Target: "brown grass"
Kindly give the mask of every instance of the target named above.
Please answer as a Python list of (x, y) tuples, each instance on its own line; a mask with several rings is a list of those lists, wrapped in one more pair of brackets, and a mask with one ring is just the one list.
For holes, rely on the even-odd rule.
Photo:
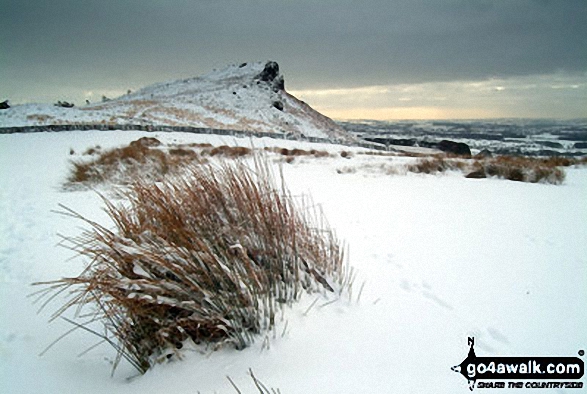
[(513, 181), (537, 183), (561, 184), (565, 178), (565, 173), (562, 167), (581, 164), (581, 160), (561, 157), (543, 158), (536, 158), (521, 156), (499, 156), (491, 158), (480, 158), (469, 160), (458, 159), (452, 156), (436, 155), (435, 156), (419, 160), (415, 163), (407, 166), (408, 172), (435, 174), (455, 170), (465, 173), (467, 178), (480, 178), (495, 177)]
[(292, 149), (280, 148), (277, 147), (271, 148), (266, 147), (265, 150), (287, 157), (311, 156), (317, 158), (330, 157), (330, 155), (327, 151), (311, 149), (312, 150), (305, 150), (296, 148)]
[(138, 177), (145, 177), (151, 180), (160, 180), (165, 176), (176, 172), (183, 166), (199, 160), (196, 153), (190, 150), (180, 149), (172, 149), (167, 153), (158, 148), (161, 144), (157, 139), (150, 137), (144, 137), (132, 142), (128, 146), (103, 151), (98, 147), (89, 148), (84, 154), (93, 158), (88, 159), (71, 160), (72, 168), (65, 184), (66, 189), (77, 185), (92, 186), (102, 183), (128, 184)]
[(499, 156), (497, 157), (478, 160), (475, 162), (472, 173), (476, 175), (469, 174), (468, 177), (496, 177), (519, 182), (561, 184), (565, 178), (565, 173), (561, 166), (569, 166), (577, 163), (576, 159), (554, 157), (545, 159), (519, 156)]
[(257, 159), (253, 170), (239, 161), (225, 161), (218, 165), (205, 164), (189, 167), (183, 176), (170, 177), (157, 184), (144, 179), (135, 182), (123, 193), (124, 199), (119, 206), (104, 198), (107, 212), (116, 227), (109, 229), (64, 207), (66, 214), (84, 221), (88, 227), (79, 237), (65, 238), (66, 244), (90, 261), (88, 267), (78, 276), (45, 283), (44, 295), (51, 300), (56, 293), (67, 291), (69, 297), (52, 317), (58, 317), (68, 310), (75, 311), (77, 317), (89, 316), (76, 326), (84, 328), (91, 322), (102, 322), (106, 334), (98, 334), (119, 351), (115, 369), (122, 356), (140, 371), (145, 372), (158, 359), (174, 353), (187, 339), (197, 343), (231, 344), (240, 349), (251, 343), (256, 335), (273, 327), (278, 309), (297, 300), (303, 292), (340, 292), (351, 283), (343, 265), (343, 249), (332, 231), (320, 215), (294, 201), (281, 180), (279, 190), (267, 163)]
[(31, 115), (27, 115), (26, 119), (30, 121), (45, 123), (56, 118), (50, 115), (32, 114)]
[(218, 147), (214, 147), (208, 150), (205, 150), (201, 153), (206, 154), (213, 156), (222, 156), (230, 158), (234, 158), (246, 156), (251, 155), (252, 149), (245, 147), (232, 147), (223, 145)]
[(454, 159), (450, 159), (440, 156), (435, 156), (435, 157), (423, 159), (419, 159), (415, 164), (408, 165), (407, 169), (409, 172), (431, 174), (435, 174), (453, 170), (463, 170), (467, 164), (461, 160)]

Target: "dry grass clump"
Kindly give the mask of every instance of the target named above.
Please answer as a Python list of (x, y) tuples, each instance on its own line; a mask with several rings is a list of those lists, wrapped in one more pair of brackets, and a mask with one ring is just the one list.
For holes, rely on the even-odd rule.
[(160, 358), (181, 347), (184, 341), (191, 340), (197, 343), (232, 344), (239, 350), (251, 343), (256, 335), (272, 327), (280, 308), (295, 301), (305, 292), (339, 292), (350, 283), (343, 264), (343, 249), (333, 232), (319, 215), (296, 202), (283, 185), (278, 189), (268, 165), (257, 160), (254, 170), (239, 161), (190, 166), (183, 176), (170, 177), (157, 184), (143, 180), (135, 182), (123, 193), (124, 199), (119, 206), (105, 199), (106, 211), (115, 224), (114, 229), (109, 229), (66, 208), (66, 213), (84, 221), (90, 227), (78, 237), (64, 239), (79, 254), (88, 258), (90, 263), (79, 276), (45, 283), (47, 295), (68, 291), (69, 298), (55, 314), (54, 318), (69, 310), (75, 311), (77, 317), (88, 317), (78, 327), (86, 327), (87, 321), (103, 323), (106, 334), (102, 337), (118, 349), (117, 363), (122, 356), (143, 373)]
[(330, 157), (330, 153), (326, 151), (313, 149), (309, 150), (305, 150), (296, 148), (293, 149), (281, 148), (276, 147), (272, 148), (267, 147), (263, 150), (275, 153), (279, 155), (283, 156), (285, 162), (289, 164), (293, 163), (297, 157), (308, 157), (319, 158)]
[(223, 145), (218, 147), (214, 147), (208, 150), (204, 150), (201, 154), (206, 154), (212, 156), (221, 156), (231, 158), (236, 158), (251, 155), (253, 151), (249, 148), (245, 147), (238, 147), (240, 146), (232, 147)]
[(431, 174), (441, 173), (446, 171), (455, 170), (460, 170), (464, 169), (466, 165), (463, 161), (454, 159), (449, 159), (442, 156), (437, 156), (429, 158), (420, 159), (413, 164), (408, 165), (407, 168), (408, 172)]
[(197, 154), (194, 150), (190, 149), (186, 149), (179, 147), (177, 148), (172, 148), (168, 150), (168, 153), (173, 156), (177, 156), (186, 157), (196, 158)]
[(306, 150), (295, 148), (294, 149), (280, 148), (276, 147), (272, 148), (266, 147), (265, 150), (273, 152), (286, 157), (311, 156), (318, 158), (327, 157), (331, 156), (327, 151), (311, 149), (312, 150)]
[(86, 150), (83, 154), (84, 155), (93, 155), (99, 153), (101, 149), (101, 146), (97, 145), (95, 147), (91, 147), (87, 149)]
[(565, 172), (559, 166), (567, 166), (575, 164), (575, 160), (567, 158), (556, 158), (556, 157), (544, 159), (518, 156), (498, 156), (498, 157), (479, 160), (475, 162), (473, 171), (466, 176), (470, 178), (474, 178), (497, 177), (514, 181), (536, 183), (540, 182), (554, 184), (561, 184), (565, 178)]
[(157, 139), (150, 137), (144, 137), (132, 142), (128, 146), (103, 151), (96, 147), (87, 149), (84, 155), (93, 157), (71, 161), (72, 167), (64, 187), (69, 188), (77, 185), (92, 186), (105, 182), (120, 184), (128, 184), (138, 177), (145, 177), (151, 180), (160, 180), (167, 174), (172, 173), (185, 164), (198, 160), (196, 152), (177, 149), (172, 149), (167, 153), (158, 148), (161, 144)]
[(416, 173), (435, 174), (453, 170), (465, 173), (467, 178), (480, 178), (495, 177), (520, 182), (560, 184), (565, 180), (565, 172), (561, 167), (581, 164), (580, 160), (562, 157), (542, 158), (537, 158), (521, 156), (499, 156), (491, 158), (478, 158), (471, 160), (465, 160), (443, 155), (439, 155), (419, 160), (407, 166), (407, 171)]
[(29, 121), (33, 121), (43, 123), (45, 123), (56, 118), (50, 115), (32, 114), (31, 115), (27, 115), (26, 119)]

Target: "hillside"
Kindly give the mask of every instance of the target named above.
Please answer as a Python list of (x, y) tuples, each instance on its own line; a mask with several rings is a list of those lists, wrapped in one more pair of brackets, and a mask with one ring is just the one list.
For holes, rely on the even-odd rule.
[(225, 69), (212, 71), (204, 76), (155, 84), (109, 101), (70, 108), (57, 107), (51, 104), (27, 104), (14, 106), (9, 109), (0, 111), (0, 127), (72, 124), (151, 125), (184, 126), (239, 130), (254, 132), (282, 133), (295, 138), (308, 137), (348, 140), (352, 137), (329, 118), (313, 110), (310, 106), (286, 92), (284, 78), (280, 73), (278, 64), (274, 62), (256, 62), (229, 66)]

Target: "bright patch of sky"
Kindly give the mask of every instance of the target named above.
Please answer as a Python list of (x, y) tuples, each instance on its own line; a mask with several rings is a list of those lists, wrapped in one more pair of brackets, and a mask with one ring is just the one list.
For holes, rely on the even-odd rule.
[(376, 119), (380, 120), (401, 119), (434, 119), (516, 117), (535, 118), (548, 117), (569, 118), (587, 116), (587, 75), (572, 76), (564, 74), (506, 78), (494, 78), (478, 81), (433, 82), (416, 84), (398, 84), (342, 89), (301, 90), (291, 92), (304, 100), (313, 104), (316, 109), (334, 118), (341, 119)]

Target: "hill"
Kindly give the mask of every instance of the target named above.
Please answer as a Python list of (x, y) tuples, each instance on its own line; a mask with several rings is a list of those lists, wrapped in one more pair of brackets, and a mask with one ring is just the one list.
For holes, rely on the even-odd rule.
[(129, 124), (202, 127), (206, 128), (239, 130), (251, 132), (261, 132), (280, 133), (293, 138), (312, 137), (346, 141), (353, 138), (329, 118), (312, 109), (309, 105), (286, 92), (284, 78), (276, 61), (236, 64), (198, 77), (155, 84), (109, 101), (70, 108), (66, 108), (49, 104), (31, 104), (17, 105), (0, 112), (0, 127), (76, 124), (94, 124), (125, 125)]

